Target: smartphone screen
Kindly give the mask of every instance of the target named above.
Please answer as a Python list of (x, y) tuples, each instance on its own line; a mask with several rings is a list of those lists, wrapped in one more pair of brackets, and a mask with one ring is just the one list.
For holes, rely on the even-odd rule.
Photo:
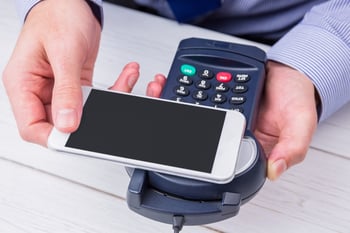
[(207, 108), (195, 108), (189, 105), (168, 102), (128, 95), (92, 89), (85, 103), (81, 123), (77, 131), (71, 134), (66, 143), (66, 147), (91, 151), (121, 157), (188, 169), (202, 172), (211, 173), (225, 119), (226, 112)]

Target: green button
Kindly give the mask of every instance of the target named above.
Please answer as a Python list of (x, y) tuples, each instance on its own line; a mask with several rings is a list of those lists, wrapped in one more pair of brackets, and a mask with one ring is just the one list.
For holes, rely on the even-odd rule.
[(195, 75), (196, 71), (196, 68), (194, 66), (186, 64), (184, 64), (181, 66), (181, 70), (182, 74), (186, 75), (191, 76)]

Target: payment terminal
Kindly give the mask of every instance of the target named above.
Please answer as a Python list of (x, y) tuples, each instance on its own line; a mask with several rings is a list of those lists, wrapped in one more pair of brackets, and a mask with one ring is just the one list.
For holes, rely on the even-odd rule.
[(246, 118), (246, 125), (244, 137), (241, 142), (234, 180), (225, 184), (217, 184), (189, 179), (170, 175), (138, 169), (126, 169), (131, 178), (127, 194), (127, 202), (130, 209), (148, 218), (173, 225), (174, 231), (179, 232), (183, 225), (195, 225), (208, 224), (235, 216), (239, 211), (241, 205), (253, 198), (262, 187), (266, 178), (266, 158), (261, 146), (253, 134), (255, 127), (259, 105), (264, 84), (266, 55), (264, 51), (256, 47), (247, 45), (197, 38), (189, 38), (181, 41), (179, 45), (169, 72), (161, 97), (170, 100), (209, 106), (216, 108), (222, 108), (240, 112)]

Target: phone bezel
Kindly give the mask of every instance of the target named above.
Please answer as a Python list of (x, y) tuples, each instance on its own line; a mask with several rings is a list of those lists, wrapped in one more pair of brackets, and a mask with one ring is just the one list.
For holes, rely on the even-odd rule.
[[(101, 159), (112, 161), (128, 167), (138, 168), (142, 169), (155, 171), (168, 174), (215, 183), (228, 183), (234, 178), (237, 160), (241, 143), (245, 129), (246, 123), (245, 117), (240, 113), (236, 111), (223, 109), (215, 109), (216, 111), (225, 111), (225, 118), (213, 166), (211, 173), (197, 171), (150, 162), (137, 160), (95, 152), (67, 147), (65, 145), (70, 135), (71, 134), (63, 133), (54, 128), (50, 134), (48, 140), (48, 147), (55, 150)], [(101, 90), (119, 94), (151, 99), (158, 101), (162, 101), (174, 103), (174, 101), (156, 98), (109, 90)], [(83, 99), (83, 103), (85, 103), (93, 87), (84, 86), (82, 87)], [(212, 107), (204, 106), (200, 106), (192, 104), (179, 102), (178, 104), (192, 105), (194, 107), (208, 108), (213, 109)], [(94, 89), (102, 91), (96, 88)]]

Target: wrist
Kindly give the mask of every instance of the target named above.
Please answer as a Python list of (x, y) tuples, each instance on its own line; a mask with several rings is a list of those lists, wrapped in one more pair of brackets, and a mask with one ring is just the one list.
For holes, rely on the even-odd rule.
[[(24, 23), (31, 12), (38, 4), (44, 2), (44, 0), (30, 0), (26, 1), (18, 0), (16, 1), (17, 9), (18, 11), (22, 22)], [(99, 23), (102, 29), (103, 21), (103, 13), (102, 6), (97, 3), (93, 0), (82, 0), (84, 1), (88, 4), (94, 16)], [(99, 2), (102, 4), (102, 1)]]
[[(294, 91), (296, 95), (302, 94), (304, 100), (309, 102), (309, 106), (312, 107), (313, 105), (316, 111), (318, 119), (321, 112), (321, 99), (317, 89), (311, 79), (305, 74), (289, 66), (279, 62), (269, 60), (267, 63), (268, 78), (273, 78), (273, 82), (279, 81), (276, 79), (282, 79), (284, 84), (280, 88), (288, 88), (293, 86), (297, 91)], [(293, 95), (293, 93), (286, 92), (290, 94), (288, 95)], [(287, 85), (288, 87), (284, 86)], [(312, 106), (311, 105), (312, 102)]]

